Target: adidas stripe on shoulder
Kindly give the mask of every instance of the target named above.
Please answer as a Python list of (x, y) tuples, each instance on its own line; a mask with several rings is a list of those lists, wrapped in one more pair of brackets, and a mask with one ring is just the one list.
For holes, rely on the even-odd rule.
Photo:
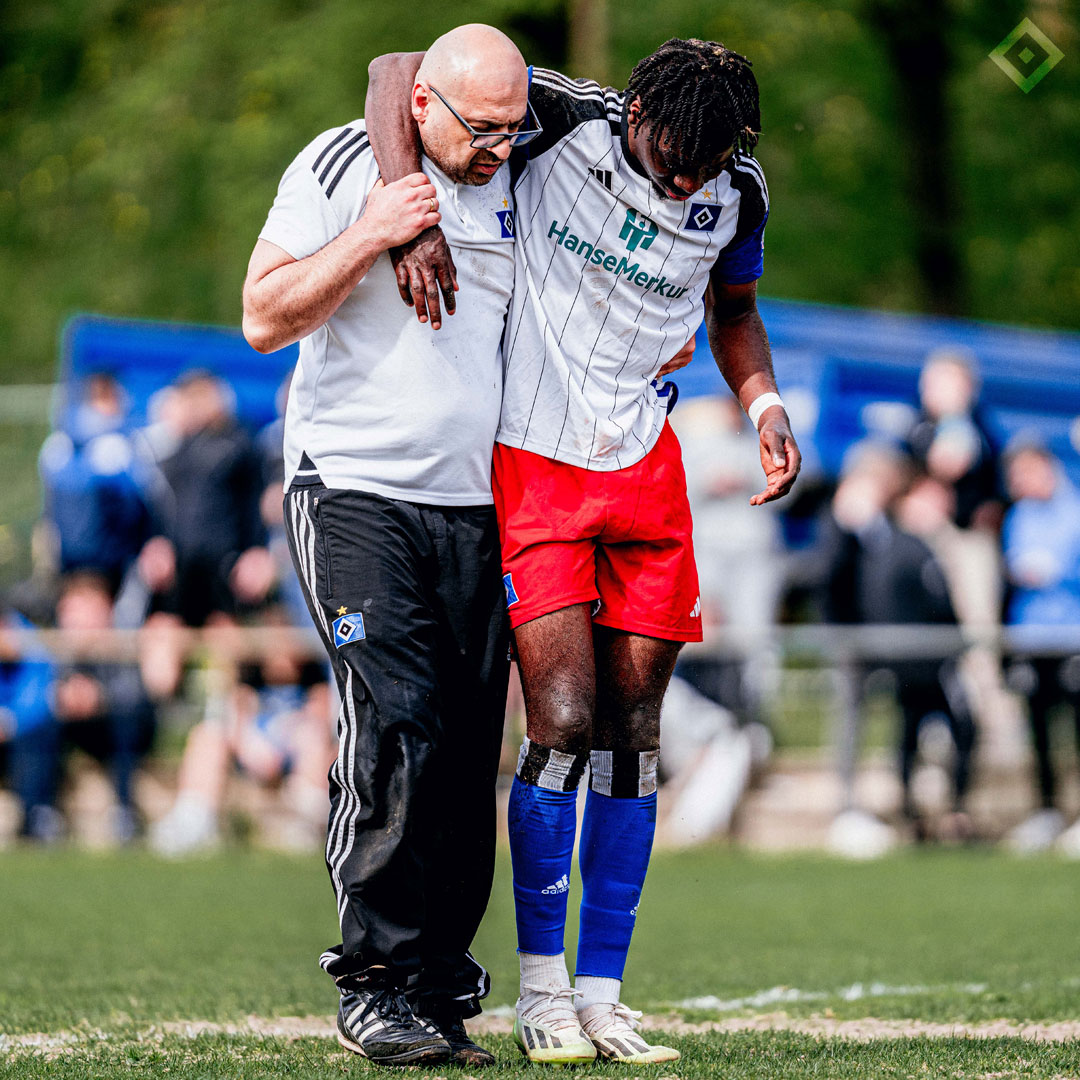
[(530, 102), (544, 132), (528, 146), (528, 157), (536, 157), (550, 149), (581, 125), (590, 121), (605, 120), (613, 132), (617, 132), (621, 123), (622, 97), (618, 92), (587, 79), (573, 79), (550, 69), (534, 68), (530, 90)]
[(362, 153), (370, 148), (365, 129), (358, 127), (346, 126), (327, 141), (312, 163), (311, 170), (328, 198), (331, 198), (335, 190), (350, 167)]

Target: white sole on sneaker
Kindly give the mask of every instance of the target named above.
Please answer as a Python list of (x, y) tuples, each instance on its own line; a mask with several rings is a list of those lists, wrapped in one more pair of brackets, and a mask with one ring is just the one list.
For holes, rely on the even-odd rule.
[(649, 1044), (638, 1032), (641, 1013), (633, 1011), (623, 1004), (607, 1005), (598, 1003), (584, 1008), (578, 1012), (582, 1030), (591, 1041), (602, 1059), (630, 1064), (656, 1064), (677, 1061), (681, 1057), (680, 1052), (671, 1047)]
[(518, 1046), (529, 1061), (555, 1065), (570, 1065), (594, 1061), (597, 1054), (596, 1048), (580, 1029), (576, 1033), (571, 1029), (553, 1030), (531, 1021), (523, 1020), (520, 1016), (515, 1018), (513, 1033)]
[(658, 1045), (649, 1045), (640, 1036), (636, 1035), (624, 1035), (605, 1037), (594, 1036), (591, 1040), (597, 1051), (599, 1057), (605, 1060), (633, 1064), (656, 1064), (677, 1061), (681, 1056), (680, 1052), (674, 1048)]

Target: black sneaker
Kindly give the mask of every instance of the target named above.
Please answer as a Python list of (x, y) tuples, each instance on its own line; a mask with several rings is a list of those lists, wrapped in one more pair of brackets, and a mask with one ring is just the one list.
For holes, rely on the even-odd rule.
[(395, 1065), (436, 1064), (449, 1061), (452, 1049), (446, 1038), (430, 1023), (416, 1017), (399, 987), (358, 980), (348, 989), (342, 988), (337, 1020), (338, 1040), (342, 1046), (379, 1064)]
[(495, 1064), (496, 1059), (493, 1054), (473, 1041), (467, 1033), (460, 1011), (451, 1007), (444, 1007), (435, 1003), (425, 1002), (418, 1005), (422, 1019), (436, 1028), (449, 1045), (451, 1050), (450, 1062), (457, 1065), (471, 1067), (482, 1067)]

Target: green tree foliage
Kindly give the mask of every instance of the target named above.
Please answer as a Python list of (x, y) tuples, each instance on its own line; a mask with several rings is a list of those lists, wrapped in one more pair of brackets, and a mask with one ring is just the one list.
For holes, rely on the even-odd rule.
[[(0, 381), (47, 379), (54, 362), (56, 334), (64, 316), (75, 310), (236, 324), (246, 260), (286, 163), (317, 132), (362, 114), (368, 60), (381, 51), (419, 48), (455, 23), (480, 19), (505, 27), (535, 62), (565, 64), (566, 10), (562, 0), (473, 0), (422, 9), (362, 0), (0, 0)], [(927, 116), (921, 145), (906, 130), (886, 41), (860, 0), (670, 1), (662, 6), (627, 0), (610, 6), (614, 80), (624, 81), (634, 61), (671, 35), (713, 37), (752, 57), (761, 83), (765, 132), (759, 151), (774, 197), (764, 291), (779, 296), (915, 310), (934, 308), (916, 246), (919, 208), (911, 194), (908, 156), (935, 153), (940, 117)], [(975, 317), (1080, 327), (1080, 201), (1075, 197), (1080, 135), (1079, 40), (1061, 4), (1029, 12), (1067, 55), (1046, 80), (1025, 96), (986, 57), (1025, 12), (1013, 1), (951, 0), (948, 43), (954, 69), (945, 94), (955, 146), (955, 244), (967, 278), (967, 311)]]

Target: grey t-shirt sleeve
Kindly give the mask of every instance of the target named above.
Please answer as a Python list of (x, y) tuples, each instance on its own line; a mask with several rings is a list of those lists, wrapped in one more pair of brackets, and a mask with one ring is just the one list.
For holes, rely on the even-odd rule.
[(347, 147), (349, 140), (340, 142), (342, 134), (351, 130), (347, 128), (324, 133), (307, 146), (292, 162), (281, 179), (275, 199), (259, 237), (276, 245), (298, 260), (315, 253), (339, 235), (361, 215), (368, 193), (379, 176), (373, 156), (365, 145), (365, 152), (337, 168), (348, 168), (348, 183), (334, 183), (335, 174), (320, 180), (327, 170), (328, 162), (336, 164), (334, 154), (338, 146)]

